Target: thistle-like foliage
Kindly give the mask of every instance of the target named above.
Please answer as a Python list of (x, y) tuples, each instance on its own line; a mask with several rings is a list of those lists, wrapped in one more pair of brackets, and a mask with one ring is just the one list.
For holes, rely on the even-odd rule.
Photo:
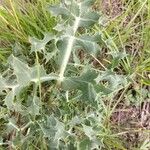
[[(91, 70), (90, 67), (83, 69), (82, 73), (78, 76), (65, 76), (65, 72), (67, 68), (67, 65), (71, 56), (71, 53), (75, 54), (75, 51), (79, 50), (83, 50), (89, 54), (96, 55), (99, 50), (100, 52), (100, 47), (98, 43), (101, 37), (100, 34), (87, 34), (85, 33), (81, 34), (78, 32), (79, 28), (86, 30), (97, 22), (99, 18), (99, 14), (92, 9), (92, 6), (95, 0), (82, 0), (78, 2), (74, 0), (67, 0), (62, 3), (58, 5), (52, 6), (48, 8), (52, 15), (59, 17), (59, 22), (54, 29), (58, 31), (56, 35), (48, 34), (50, 33), (45, 34), (43, 40), (39, 40), (35, 38), (30, 38), (29, 40), (31, 43), (31, 52), (37, 54), (38, 52), (43, 54), (46, 62), (50, 61), (53, 56), (59, 60), (59, 67), (58, 73), (55, 72), (50, 74), (46, 74), (45, 68), (37, 63), (34, 67), (30, 67), (25, 63), (21, 61), (17, 58), (13, 56), (10, 57), (9, 62), (13, 70), (13, 74), (6, 79), (1, 76), (0, 81), (0, 91), (2, 94), (5, 90), (7, 94), (5, 100), (5, 104), (11, 109), (16, 109), (13, 102), (15, 98), (17, 98), (22, 89), (33, 84), (36, 88), (43, 82), (52, 80), (56, 80), (62, 83), (61, 86), (64, 90), (70, 90), (77, 89), (82, 92), (82, 99), (93, 101), (96, 97), (99, 92), (109, 93), (116, 89), (123, 88), (119, 85), (125, 84), (125, 82), (121, 76), (115, 74), (110, 71), (107, 71), (100, 74), (95, 71)], [(110, 85), (106, 86), (98, 83), (106, 79)], [(51, 43), (49, 45), (50, 53), (46, 47), (47, 43)]]
[[(70, 89), (77, 88), (83, 92), (86, 98), (89, 97), (87, 93), (93, 86), (91, 85), (95, 78), (97, 77), (96, 72), (87, 71), (87, 68), (80, 77), (65, 77), (65, 72), (72, 52), (81, 49), (90, 54), (96, 54), (100, 49), (98, 43), (100, 39), (100, 34), (93, 35), (87, 34), (79, 34), (78, 31), (79, 28), (89, 28), (97, 22), (99, 18), (99, 14), (91, 9), (94, 2), (93, 0), (85, 0), (78, 2), (74, 0), (69, 1), (65, 1), (59, 5), (51, 6), (48, 8), (52, 14), (52, 15), (60, 17), (60, 21), (55, 28), (58, 33), (55, 35), (49, 34), (45, 34), (43, 40), (39, 40), (35, 38), (30, 38), (29, 40), (31, 43), (31, 52), (39, 52), (43, 54), (48, 62), (52, 56), (58, 53), (59, 65), (59, 74), (53, 73), (48, 75), (42, 66), (38, 64), (35, 66), (30, 68), (29, 66), (21, 61), (17, 58), (13, 56), (10, 57), (9, 62), (13, 71), (14, 76), (12, 81), (7, 81), (1, 76), (0, 92), (5, 91), (9, 92), (5, 99), (5, 103), (9, 108), (14, 109), (13, 105), (13, 101), (16, 96), (20, 93), (22, 89), (32, 84), (37, 85), (41, 82), (52, 80), (57, 80), (62, 82), (62, 87), (67, 90), (70, 86)], [(48, 42), (51, 43), (50, 47), (52, 52), (48, 52), (45, 47)], [(89, 95), (90, 99), (92, 98), (92, 95)], [(81, 86), (85, 85), (85, 89)], [(12, 103), (7, 102), (11, 101)]]
[(79, 27), (87, 28), (93, 25), (97, 22), (99, 18), (99, 14), (93, 11), (91, 8), (94, 2), (93, 0), (85, 0), (78, 2), (74, 0), (70, 0), (72, 1), (65, 1), (59, 5), (49, 7), (50, 12), (55, 16), (60, 16), (61, 18), (61, 24), (59, 24), (54, 28), (57, 30), (62, 34), (57, 38), (58, 42), (58, 48), (60, 52), (60, 72), (59, 74), (60, 80), (63, 80), (65, 71), (72, 51), (74, 51), (78, 49), (82, 49), (91, 54), (94, 54), (101, 49), (97, 43), (100, 39), (100, 35), (88, 35), (84, 34), (84, 35), (77, 36)]
[[(70, 149), (69, 144), (74, 142), (75, 139), (79, 139), (75, 136), (80, 134), (77, 128), (77, 134), (72, 132), (73, 127), (79, 125), (83, 133), (80, 138), (84, 138), (79, 145), (79, 141), (75, 142), (79, 149), (92, 149), (99, 148), (101, 144), (97, 137), (97, 130), (101, 130), (100, 123), (99, 110), (94, 113), (92, 112), (86, 114), (88, 115), (81, 118), (76, 116), (72, 116), (69, 114), (69, 121), (64, 120), (64, 114), (70, 113), (73, 115), (76, 111), (70, 109), (65, 102), (62, 105), (68, 110), (60, 110), (63, 108), (58, 108), (56, 112), (54, 110), (54, 115), (48, 115), (52, 113), (43, 108), (47, 107), (42, 101), (45, 97), (50, 99), (59, 101), (61, 96), (63, 100), (65, 96), (67, 100), (69, 100), (68, 91), (70, 95), (75, 94), (72, 98), (82, 103), (87, 104), (97, 109), (99, 97), (101, 95), (106, 95), (111, 93), (115, 90), (121, 89), (126, 83), (126, 78), (115, 74), (112, 70), (100, 71), (93, 68), (90, 64), (86, 66), (84, 64), (82, 69), (77, 69), (75, 66), (71, 68), (68, 64), (71, 61), (78, 60), (77, 51), (83, 51), (89, 55), (95, 56), (100, 50), (99, 42), (102, 36), (99, 33), (93, 34), (85, 32), (90, 29), (94, 24), (98, 22), (100, 15), (91, 8), (94, 3), (94, 0), (66, 0), (62, 3), (48, 8), (52, 15), (58, 18), (59, 22), (54, 29), (56, 30), (56, 34), (54, 35), (47, 33), (45, 34), (43, 39), (41, 40), (31, 37), (29, 40), (31, 44), (31, 53), (35, 53), (36, 56), (35, 65), (30, 67), (27, 63), (12, 55), (9, 59), (8, 63), (10, 66), (10, 70), (0, 75), (0, 93), (4, 98), (3, 100), (8, 110), (18, 112), (26, 116), (26, 120), (30, 119), (27, 128), (34, 119), (34, 123), (33, 126), (29, 127), (29, 131), (31, 130), (33, 137), (35, 133), (47, 138), (50, 149)], [(40, 65), (38, 56), (39, 52), (46, 63), (51, 62), (52, 58), (57, 62), (56, 72), (47, 73), (48, 71), (43, 67), (46, 65)], [(47, 85), (52, 89), (51, 94), (48, 98), (45, 96), (47, 92)], [(61, 83), (61, 87), (57, 88), (52, 80)], [(65, 123), (59, 121), (57, 117), (63, 118)], [(14, 125), (18, 131), (22, 131), (23, 130)], [(75, 73), (69, 73), (70, 70), (74, 70)], [(20, 137), (25, 135), (18, 132)], [(46, 81), (46, 86), (41, 85)], [(9, 120), (9, 125), (14, 123)], [(104, 80), (107, 84), (101, 84)], [(89, 118), (89, 123), (84, 123), (88, 120)], [(36, 120), (37, 115), (40, 119)], [(36, 132), (34, 128), (38, 128)], [(69, 139), (73, 139), (71, 143)], [(78, 32), (82, 30), (84, 32)], [(91, 125), (89, 128), (88, 124)]]

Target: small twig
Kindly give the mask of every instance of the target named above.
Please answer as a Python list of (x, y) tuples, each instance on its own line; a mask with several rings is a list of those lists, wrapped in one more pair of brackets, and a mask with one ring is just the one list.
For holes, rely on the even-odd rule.
[(95, 56), (91, 54), (91, 55), (102, 67), (106, 70), (108, 69), (98, 60)]
[(113, 136), (117, 136), (122, 135), (129, 133), (133, 133), (142, 132), (150, 132), (150, 130), (144, 130), (140, 128), (141, 129), (127, 131), (122, 132), (115, 134), (111, 135)]

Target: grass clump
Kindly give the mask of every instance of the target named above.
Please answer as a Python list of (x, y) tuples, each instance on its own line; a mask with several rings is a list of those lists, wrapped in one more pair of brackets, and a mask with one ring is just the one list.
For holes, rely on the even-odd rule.
[(1, 45), (0, 50), (0, 57), (2, 61), (6, 60), (5, 57), (8, 52), (10, 54), (13, 46), (16, 42), (20, 43), (22, 45), (26, 46), (25, 51), (27, 51), (27, 47), (29, 44), (29, 39), (28, 41), (29, 36), (33, 36), (38, 38), (42, 38), (44, 33), (49, 32), (53, 32), (53, 28), (55, 24), (55, 18), (51, 16), (51, 14), (47, 12), (46, 8), (49, 3), (53, 4), (57, 2), (53, 0), (38, 0), (32, 1), (26, 0), (28, 1), (22, 0), (6, 0), (1, 2), (0, 9), (0, 41)]

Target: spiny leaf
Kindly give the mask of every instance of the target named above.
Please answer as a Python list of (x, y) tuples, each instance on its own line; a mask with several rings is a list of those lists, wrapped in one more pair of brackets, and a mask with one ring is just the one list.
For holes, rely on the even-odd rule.
[(63, 36), (62, 40), (58, 41), (57, 46), (60, 51), (59, 54), (59, 63), (61, 66), (63, 62), (66, 58), (66, 54), (65, 56), (66, 52), (65, 54), (67, 47), (68, 49), (68, 42), (70, 38), (73, 38), (74, 42), (73, 43), (72, 50), (76, 50), (81, 49), (85, 51), (90, 54), (96, 55), (101, 49), (99, 45), (97, 43), (100, 39), (101, 36), (97, 34), (98, 35), (82, 35), (79, 37), (65, 36), (67, 37)]
[(15, 89), (11, 91), (7, 94), (7, 95), (4, 100), (4, 104), (6, 105), (9, 110), (15, 110), (17, 112), (21, 112), (22, 110), (21, 104), (18, 100), (17, 102), (13, 100), (15, 99), (15, 97), (17, 94), (18, 93), (22, 90), (20, 89)]
[(0, 74), (0, 94), (2, 94), (2, 91), (6, 89), (7, 86), (5, 78), (3, 78)]
[(58, 148), (59, 144), (59, 140), (66, 138), (66, 137), (70, 134), (66, 132), (65, 128), (63, 123), (57, 120), (57, 118), (56, 118), (52, 115), (50, 116), (46, 116), (45, 121), (39, 123), (41, 130), (43, 131), (44, 137), (48, 137), (52, 142), (55, 146), (55, 148)]
[(88, 139), (83, 139), (83, 140), (79, 142), (79, 149), (82, 150), (91, 150), (91, 141)]
[(81, 0), (81, 7), (85, 9), (86, 8), (88, 8), (92, 6), (95, 2), (95, 0)]
[(47, 51), (46, 53), (44, 53), (45, 60), (46, 58), (46, 63), (50, 61), (51, 59), (57, 55), (58, 51), (56, 44), (57, 43), (53, 41), (50, 45), (48, 49), (51, 51)]
[[(28, 65), (21, 61), (17, 58), (13, 56), (10, 59), (10, 65), (11, 63), (13, 70), (14, 68), (14, 74), (16, 75), (18, 84), (21, 86), (26, 86), (31, 82), (35, 82), (35, 83), (39, 81), (39, 78), (41, 82), (49, 80), (53, 80), (57, 79), (57, 76), (53, 74), (47, 75), (45, 70), (44, 70), (43, 66), (39, 66), (39, 67), (38, 66), (30, 67)], [(39, 71), (40, 77), (38, 77), (38, 69), (40, 70)]]
[(87, 86), (89, 84), (87, 83), (92, 83), (97, 76), (97, 73), (95, 71), (87, 70), (88, 71), (84, 71), (81, 75), (82, 76), (76, 77), (78, 76), (72, 77), (65, 77), (64, 81), (62, 85), (64, 89), (68, 90), (69, 87), (70, 90), (74, 89), (78, 89), (82, 88), (81, 84), (82, 86), (83, 84), (83, 88)]
[(68, 20), (70, 25), (72, 25), (74, 21), (72, 20), (75, 20), (78, 16), (79, 18), (79, 23), (78, 27), (87, 27), (92, 25), (97, 22), (97, 21), (99, 18), (99, 14), (98, 14), (90, 9), (90, 7), (94, 4), (94, 0), (93, 1), (89, 0), (78, 2), (74, 0), (73, 0), (69, 2), (68, 2), (64, 4), (63, 2), (63, 4), (61, 3), (60, 5), (50, 6), (49, 9), (52, 15), (57, 16), (61, 15), (60, 16), (65, 20)]
[(74, 46), (74, 47), (78, 49), (82, 49), (91, 54), (97, 54), (97, 52), (101, 50), (99, 45), (97, 44), (100, 40), (101, 36), (98, 34), (94, 35), (83, 35), (77, 38), (76, 39)]
[(30, 103), (28, 107), (27, 108), (28, 113), (29, 113), (33, 116), (39, 115), (40, 114), (39, 110), (40, 112), (40, 102), (39, 97), (35, 96), (34, 96), (32, 100), (32, 97), (29, 97), (28, 101), (30, 101)]
[(62, 15), (64, 17), (70, 16), (68, 15), (70, 14), (67, 8), (65, 8), (65, 5), (61, 3), (60, 5), (54, 5), (49, 7), (49, 9), (52, 15), (55, 16)]
[(36, 52), (37, 51), (42, 52), (43, 51), (44, 52), (45, 51), (45, 47), (47, 43), (53, 39), (54, 39), (54, 36), (51, 34), (45, 34), (43, 40), (41, 40), (31, 37), (30, 36), (29, 41), (31, 44), (31, 52)]
[(115, 74), (114, 72), (107, 70), (108, 71), (104, 71), (101, 75), (100, 73), (97, 78), (94, 80), (98, 83), (101, 81), (108, 81), (108, 86), (107, 87), (113, 91), (120, 88), (125, 86), (127, 84), (127, 80), (124, 76)]
[(30, 82), (31, 76), (31, 69), (27, 66), (29, 65), (27, 65), (21, 61), (17, 58), (13, 56), (10, 57), (10, 62), (9, 62), (14, 70), (14, 74), (15, 74), (17, 78), (17, 82), (21, 85), (20, 86), (28, 84), (29, 80)]
[(111, 63), (109, 67), (109, 68), (113, 69), (113, 68), (117, 67), (121, 60), (125, 58), (126, 56), (127, 58), (127, 54), (124, 52), (111, 52), (107, 54), (111, 54), (113, 58)]
[(95, 134), (96, 136), (95, 132), (91, 126), (87, 126), (83, 124), (83, 126), (82, 124), (84, 132), (87, 136), (87, 138), (88, 136), (90, 140), (96, 139), (95, 138)]
[(82, 76), (76, 77), (65, 77), (64, 81), (62, 83), (62, 88), (66, 90), (71, 90), (76, 89), (81, 90), (83, 95), (82, 96), (83, 99), (93, 101), (95, 100), (96, 94), (93, 84), (94, 83), (94, 79), (97, 77), (97, 73), (94, 71), (88, 70), (84, 72), (82, 72), (84, 73), (80, 75)]
[[(21, 91), (21, 87), (19, 87), (19, 85), (17, 83), (9, 82), (6, 80), (1, 76), (0, 77), (0, 94), (6, 94), (6, 96), (4, 100), (4, 104), (6, 105), (8, 109), (13, 110), (15, 109), (16, 110), (20, 111), (21, 109), (21, 105), (19, 103), (15, 103), (14, 100), (15, 96)], [(5, 91), (7, 92), (7, 94), (2, 92)]]
[[(11, 56), (9, 60), (9, 62), (13, 68), (14, 74), (15, 75), (17, 79), (15, 79), (10, 83), (8, 84), (1, 76), (0, 80), (1, 84), (0, 88), (0, 92), (2, 92), (2, 90), (8, 90), (8, 93), (7, 94), (4, 100), (5, 104), (8, 108), (12, 110), (14, 109), (18, 111), (19, 109), (20, 111), (20, 105), (16, 101), (14, 102), (15, 97), (18, 96), (22, 89), (27, 86), (31, 83), (33, 82), (37, 84), (39, 81), (39, 79), (41, 83), (42, 82), (52, 80), (56, 80), (58, 77), (54, 74), (47, 75), (45, 70), (44, 70), (43, 66), (38, 66), (40, 67), (35, 66), (33, 67), (29, 67), (28, 65), (21, 61), (17, 58), (13, 56)], [(39, 70), (40, 75), (38, 78), (38, 68)], [(8, 88), (9, 89), (11, 90), (9, 92)], [(37, 115), (37, 112), (36, 113)]]

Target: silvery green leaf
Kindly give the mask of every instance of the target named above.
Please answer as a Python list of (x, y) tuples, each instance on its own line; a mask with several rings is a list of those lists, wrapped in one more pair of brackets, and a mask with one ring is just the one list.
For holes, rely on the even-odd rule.
[(100, 46), (97, 44), (100, 40), (101, 36), (97, 34), (95, 35), (82, 35), (79, 37), (77, 37), (74, 43), (74, 47), (80, 49), (82, 49), (91, 54), (97, 54), (97, 52), (101, 50)]
[(70, 13), (73, 17), (81, 15), (80, 14), (80, 7), (78, 2), (74, 0), (72, 0), (69, 5), (69, 2), (68, 5), (67, 4), (64, 6), (67, 6), (67, 8), (68, 9)]
[(91, 150), (91, 142), (88, 138), (86, 139), (81, 140), (81, 142), (79, 142), (79, 146), (78, 146), (80, 150)]
[(5, 78), (3, 78), (0, 74), (0, 93), (1, 95), (4, 89), (5, 91), (7, 84)]
[(107, 54), (111, 54), (113, 58), (109, 67), (110, 68), (112, 69), (118, 66), (122, 59), (123, 59), (128, 56), (125, 52), (111, 52)]
[(95, 0), (81, 0), (81, 5), (82, 9), (85, 8), (83, 9), (88, 8), (91, 6), (95, 3)]
[[(43, 66), (38, 66), (30, 67), (26, 64), (17, 58), (13, 56), (12, 55), (9, 59), (9, 63), (11, 64), (13, 71), (13, 72), (17, 79), (12, 82), (6, 82), (6, 80), (3, 80), (2, 75), (0, 78), (0, 84), (1, 82), (0, 88), (0, 92), (4, 91), (2, 90), (6, 90), (8, 91), (6, 96), (4, 100), (5, 105), (10, 109), (13, 110), (21, 111), (21, 107), (17, 100), (16, 101), (14, 101), (15, 97), (17, 98), (22, 89), (27, 86), (32, 82), (37, 83), (38, 83), (40, 79), (40, 83), (41, 82), (52, 80), (57, 80), (58, 77), (54, 74), (51, 74), (47, 75), (45, 70), (44, 70)], [(38, 69), (39, 71), (40, 76), (38, 78)], [(36, 109), (36, 113), (37, 115), (37, 111)]]
[(68, 17), (70, 15), (69, 11), (65, 6), (64, 4), (59, 4), (61, 5), (57, 5), (49, 6), (49, 9), (51, 13), (53, 16), (57, 16), (62, 15), (64, 17)]
[(57, 55), (58, 51), (56, 44), (55, 40), (54, 42), (53, 40), (52, 42), (49, 46), (48, 50), (47, 50), (45, 54), (44, 52), (44, 57), (46, 61), (46, 63), (50, 61), (51, 59)]
[(73, 50), (73, 60), (75, 64), (80, 64), (80, 60), (77, 55), (75, 50), (74, 52)]
[(81, 17), (80, 20), (79, 27), (88, 27), (93, 25), (98, 22), (99, 18), (99, 14), (98, 13), (89, 11), (89, 12), (84, 13)]
[(78, 125), (82, 123), (83, 119), (77, 116), (76, 116), (73, 118), (72, 119), (69, 123), (69, 125), (73, 127), (73, 126)]
[(39, 97), (35, 96), (34, 95), (32, 100), (32, 97), (29, 97), (28, 101), (30, 101), (30, 103), (28, 107), (27, 108), (28, 113), (32, 115), (33, 116), (39, 115), (40, 113), (39, 114), (40, 108), (40, 102)]
[(63, 24), (58, 23), (53, 29), (60, 32), (61, 30), (62, 32), (65, 28), (65, 25)]
[(17, 94), (19, 94), (20, 90), (21, 92), (22, 87), (20, 86), (19, 85), (19, 84), (7, 81), (1, 76), (0, 79), (0, 93), (3, 94), (4, 94), (3, 91), (7, 92), (5, 94), (6, 96), (4, 100), (3, 100), (5, 105), (11, 110), (15, 110), (13, 109), (20, 111), (21, 111), (21, 106), (18, 101), (17, 103), (13, 101), (15, 100), (14, 99)]
[[(73, 50), (76, 50), (81, 49), (90, 54), (96, 55), (101, 49), (99, 45), (97, 44), (100, 40), (101, 36), (98, 34), (94, 35), (82, 35), (79, 37), (66, 36), (63, 36), (62, 40), (61, 40), (57, 42), (57, 46), (59, 50), (59, 64), (62, 65), (66, 58), (66, 55), (68, 55), (68, 53), (66, 53), (66, 49), (67, 50), (69, 46), (68, 45), (69, 40), (72, 38), (73, 38), (72, 48), (73, 54), (75, 54)], [(76, 59), (77, 61), (77, 58)]]
[(17, 94), (19, 94), (20, 90), (21, 92), (22, 87), (20, 86), (18, 85), (20, 84), (15, 83), (11, 82), (13, 83), (6, 81), (1, 75), (0, 78), (0, 94), (3, 94), (3, 91), (7, 92), (5, 94), (6, 96), (4, 100), (3, 100), (5, 105), (6, 105), (8, 109), (13, 110), (21, 111), (21, 106), (19, 102), (15, 102), (14, 99)]
[(88, 84), (88, 83), (92, 83), (97, 76), (97, 73), (95, 71), (87, 70), (88, 71), (84, 71), (81, 75), (82, 76), (69, 77), (65, 77), (63, 84), (62, 82), (62, 87), (67, 90), (68, 89), (72, 90), (73, 89), (79, 89), (83, 87), (81, 86), (82, 84), (84, 89)]
[(45, 137), (48, 137), (52, 142), (55, 146), (56, 147), (58, 147), (59, 143), (59, 140), (66, 138), (69, 134), (66, 132), (64, 124), (58, 120), (52, 115), (50, 116), (46, 116), (45, 120), (39, 123), (41, 129)]
[(31, 76), (31, 68), (29, 68), (29, 66), (23, 62), (21, 61), (17, 58), (12, 55), (9, 60), (9, 62), (14, 70), (14, 74), (15, 74), (17, 78), (17, 82), (21, 85), (20, 86), (28, 84), (29, 80), (30, 82)]
[[(35, 83), (38, 82), (40, 78), (41, 83), (42, 82), (49, 80), (54, 80), (58, 78), (55, 74), (53, 74), (47, 75), (45, 70), (44, 70), (43, 66), (38, 66), (30, 67), (26, 64), (17, 58), (13, 56), (11, 56), (10, 59), (10, 63), (14, 71), (15, 76), (16, 74), (18, 85), (24, 87), (22, 86), (26, 86), (30, 84), (28, 83), (35, 82)], [(40, 76), (38, 78), (38, 70), (39, 68), (39, 72)]]
[[(101, 83), (97, 82), (99, 83), (94, 86), (96, 91), (98, 92), (96, 93), (100, 93), (106, 95), (111, 94), (109, 93), (113, 92), (113, 88), (112, 90), (108, 85), (107, 87)], [(98, 77), (95, 79), (96, 82)]]
[(16, 56), (23, 57), (21, 58), (26, 59), (25, 55), (23, 53), (23, 46), (19, 43), (16, 42), (13, 48), (13, 54)]
[[(17, 93), (14, 92), (16, 91), (11, 90), (13, 91), (10, 91), (7, 95), (4, 100), (4, 104), (6, 105), (9, 110), (15, 110), (17, 112), (21, 112), (22, 110), (21, 103), (18, 101), (15, 102), (14, 99)], [(20, 92), (21, 89), (20, 89), (16, 92)]]
[(56, 134), (55, 135), (54, 141), (55, 141), (66, 138), (69, 134), (66, 132), (65, 127), (63, 123), (57, 120), (56, 126), (57, 130)]
[(5, 77), (5, 79), (1, 74), (0, 76), (0, 93), (3, 94), (4, 94), (3, 91), (5, 91), (5, 92), (9, 89), (14, 89), (18, 86), (15, 80), (13, 81), (14, 80), (9, 80), (9, 77)]
[(73, 0), (68, 3), (62, 3), (59, 5), (50, 6), (49, 9), (52, 15), (55, 16), (59, 16), (59, 14), (62, 18), (63, 19), (67, 20), (67, 19), (71, 18), (73, 19), (77, 16), (79, 16), (80, 11), (78, 3), (75, 1)]
[(97, 94), (95, 89), (93, 85), (94, 84), (89, 83), (87, 89), (87, 93), (85, 89), (85, 92), (83, 92), (83, 99), (93, 101), (91, 102), (95, 101)]
[[(78, 16), (79, 18), (79, 26), (77, 27), (87, 27), (92, 25), (97, 22), (99, 18), (99, 14), (91, 10), (91, 6), (94, 4), (94, 0), (93, 1), (89, 0), (78, 2), (74, 0), (70, 1), (70, 3), (67, 3), (58, 5), (50, 6), (49, 9), (52, 15), (56, 16), (60, 16), (59, 15), (63, 18), (61, 19), (70, 20), (75, 20)], [(74, 22), (72, 21), (70, 21), (71, 24), (70, 25)]]
[(111, 54), (113, 57), (113, 58), (120, 59), (118, 60), (125, 58), (128, 54), (125, 52), (111, 52), (107, 54)]
[(90, 148), (93, 149), (99, 149), (99, 147), (101, 144), (100, 140), (98, 140), (97, 135), (97, 131), (92, 128), (94, 127), (90, 126), (89, 126), (82, 124), (83, 128), (83, 130), (86, 136), (89, 138), (90, 142)]
[(55, 51), (51, 52), (47, 52), (45, 56), (46, 62), (46, 63), (50, 61), (55, 55), (56, 57), (57, 51), (56, 49)]
[(98, 83), (97, 84), (101, 81), (107, 81), (108, 83), (108, 88), (112, 90), (116, 90), (120, 88), (122, 88), (127, 84), (127, 80), (124, 76), (115, 74), (114, 72), (107, 70), (108, 71), (104, 71), (101, 75), (100, 73), (97, 78), (94, 80)]
[(87, 126), (83, 124), (82, 127), (83, 125), (83, 130), (86, 136), (92, 141), (94, 139), (95, 139), (96, 134), (92, 127), (91, 126)]
[(96, 92), (93, 85), (94, 80), (97, 76), (97, 73), (95, 71), (87, 70), (86, 72), (82, 72), (84, 73), (80, 75), (82, 76), (76, 77), (78, 76), (74, 77), (65, 77), (64, 81), (62, 83), (62, 88), (65, 90), (70, 90), (77, 89), (81, 91), (82, 91), (82, 99), (89, 101), (94, 101), (96, 96)]
[[(8, 123), (7, 124), (8, 128), (10, 128), (10, 131), (12, 127), (13, 128), (17, 130), (19, 130), (18, 126), (17, 125), (16, 126), (17, 122), (15, 117), (12, 117), (8, 118)], [(9, 130), (9, 129), (8, 129), (8, 130)]]
[(101, 14), (99, 19), (98, 24), (104, 27), (106, 27), (109, 21), (108, 17), (103, 15), (104, 14)]
[(56, 121), (54, 117), (52, 116), (48, 116), (50, 117), (46, 116), (46, 118), (39, 123), (41, 129), (44, 135), (44, 137), (50, 137), (48, 138), (53, 139), (55, 135), (55, 134), (57, 131), (58, 130), (54, 128), (56, 125)]
[(0, 135), (0, 145), (3, 145), (3, 139)]
[(39, 51), (40, 52), (45, 50), (45, 47), (47, 43), (53, 39), (54, 39), (54, 36), (51, 34), (45, 34), (43, 40), (41, 40), (31, 37), (30, 36), (29, 41), (31, 44), (31, 52), (34, 52)]

